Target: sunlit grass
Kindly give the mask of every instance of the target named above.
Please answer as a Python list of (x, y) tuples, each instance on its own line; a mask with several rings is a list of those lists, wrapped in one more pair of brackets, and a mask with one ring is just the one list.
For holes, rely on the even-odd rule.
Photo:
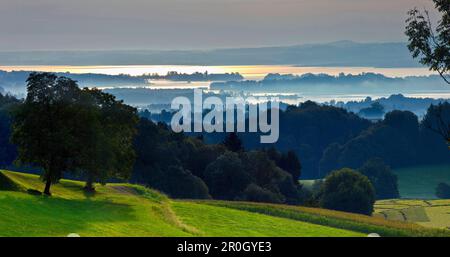
[(450, 236), (450, 231), (442, 229), (429, 229), (414, 223), (388, 220), (382, 217), (374, 216), (376, 217), (322, 209), (297, 206), (291, 206), (274, 204), (242, 202), (212, 201), (198, 201), (201, 203), (247, 211), (302, 221), (315, 224), (361, 232), (362, 233), (377, 233), (383, 236)]
[(104, 186), (98, 185), (95, 195), (84, 193), (83, 189), (84, 183), (76, 181), (64, 180), (52, 187), (52, 197), (36, 196), (25, 193), (26, 189), (36, 189), (42, 191), (44, 184), (36, 175), (25, 174), (7, 171), (0, 171), (8, 178), (25, 190), (21, 191), (0, 191), (0, 236), (65, 236), (71, 233), (76, 233), (82, 236), (358, 236), (365, 235), (360, 232), (318, 225), (291, 219), (220, 207), (194, 203), (187, 201), (174, 201), (159, 192), (136, 185), (124, 184), (108, 184)]

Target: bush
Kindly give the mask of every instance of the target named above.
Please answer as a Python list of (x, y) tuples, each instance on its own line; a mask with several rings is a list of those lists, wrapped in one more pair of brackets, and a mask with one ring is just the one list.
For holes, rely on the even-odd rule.
[(334, 171), (327, 176), (321, 190), (321, 195), (320, 204), (323, 208), (342, 211), (371, 215), (373, 211), (373, 205), (375, 201), (375, 190), (367, 177), (351, 169), (345, 168), (337, 171)]
[(283, 171), (281, 171), (285, 173), (283, 177), (277, 181), (276, 186), (281, 194), (283, 195), (285, 199), (284, 203), (289, 204), (301, 204), (304, 199), (303, 195), (302, 194), (301, 187), (299, 184), (295, 183), (291, 175)]
[(439, 183), (436, 189), (436, 195), (438, 198), (445, 199), (450, 199), (450, 185), (449, 185), (446, 183)]
[(202, 199), (206, 199), (210, 198), (206, 184), (199, 178), (191, 174), (191, 172), (182, 168), (178, 166), (170, 166), (167, 172), (168, 174), (167, 183), (170, 188), (170, 192), (169, 193), (172, 197), (177, 198)]
[(190, 171), (186, 170), (179, 166), (173, 165), (165, 169), (160, 169), (156, 167), (151, 168), (148, 176), (148, 180), (146, 183), (147, 186), (154, 188), (163, 192), (174, 198), (197, 199), (209, 199), (210, 197), (208, 190), (208, 188), (203, 181), (199, 178), (193, 175)]
[(284, 200), (282, 195), (278, 194), (276, 194), (266, 189), (262, 188), (257, 185), (252, 183), (252, 184), (248, 185), (246, 189), (244, 190), (242, 198), (237, 198), (240, 200), (256, 202), (277, 203), (282, 203)]

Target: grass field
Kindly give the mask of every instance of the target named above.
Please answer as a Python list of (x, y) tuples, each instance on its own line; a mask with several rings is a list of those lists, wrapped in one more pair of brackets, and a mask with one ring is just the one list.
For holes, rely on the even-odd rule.
[(450, 235), (443, 230), (426, 229), (414, 224), (396, 221), (388, 221), (380, 218), (309, 208), (278, 205), (212, 201), (201, 202), (173, 200), (155, 191), (137, 185), (121, 184), (110, 184), (98, 187), (95, 195), (85, 194), (82, 189), (83, 183), (74, 181), (64, 180), (52, 187), (53, 197), (37, 196), (26, 193), (27, 189), (42, 189), (43, 185), (37, 176), (6, 171), (1, 171), (3, 175), (1, 185), (9, 184), (9, 191), (0, 191), (0, 236), (65, 236), (72, 232), (84, 236), (364, 236), (369, 232), (377, 232), (384, 236), (407, 235)]
[(435, 192), (436, 187), (439, 183), (444, 182), (450, 183), (450, 165), (441, 165), (437, 166), (421, 166), (392, 170), (397, 175), (400, 194), (401, 198), (422, 199), (436, 199)]

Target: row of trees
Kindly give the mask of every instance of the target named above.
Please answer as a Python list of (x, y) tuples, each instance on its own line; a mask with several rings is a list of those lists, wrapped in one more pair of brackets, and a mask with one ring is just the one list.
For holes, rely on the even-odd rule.
[(43, 168), (42, 178), (46, 183), (44, 194), (51, 195), (50, 187), (60, 179), (64, 172), (71, 172), (83, 176), (86, 180), (86, 190), (93, 191), (93, 182), (104, 182), (111, 177), (126, 178), (130, 176), (133, 166), (135, 155), (132, 145), (133, 139), (136, 133), (136, 126), (138, 119), (136, 109), (117, 101), (114, 96), (102, 92), (96, 89), (80, 89), (74, 80), (49, 73), (32, 73), (27, 80), (27, 96), (24, 102), (16, 106), (14, 113), (14, 121), (12, 125), (12, 142), (18, 147), (18, 163)]
[(172, 132), (167, 126), (162, 123), (156, 124), (144, 118), (139, 121), (139, 132), (134, 144), (137, 154), (137, 158), (132, 181), (158, 189), (175, 198), (210, 198), (228, 200), (241, 200), (282, 203), (300, 203), (302, 199), (302, 191), (298, 181), (301, 170), (300, 162), (294, 152), (280, 153), (274, 149), (246, 151), (242, 146), (240, 139), (236, 134), (230, 133), (223, 142), (216, 144), (205, 144), (202, 138), (190, 137)]
[[(432, 130), (445, 132), (447, 128), (445, 124), (450, 124), (450, 103), (444, 103), (430, 106), (424, 119), (420, 121), (414, 113), (407, 111), (392, 111), (386, 114), (383, 120), (373, 123), (341, 108), (323, 105), (308, 101), (298, 106), (290, 106), (284, 111), (280, 111), (280, 139), (272, 146), (283, 152), (293, 150), (296, 155), (301, 157), (302, 165), (302, 175), (304, 179), (316, 179), (325, 177), (329, 172), (346, 167), (356, 169), (360, 167), (368, 160), (374, 157), (380, 158), (393, 169), (415, 165), (445, 164), (450, 163), (448, 146), (441, 136)], [(248, 149), (260, 149), (267, 146), (259, 142), (259, 133), (238, 133), (242, 141), (242, 146)], [(225, 133), (204, 133), (203, 136), (206, 142), (213, 143), (220, 143), (226, 135)]]

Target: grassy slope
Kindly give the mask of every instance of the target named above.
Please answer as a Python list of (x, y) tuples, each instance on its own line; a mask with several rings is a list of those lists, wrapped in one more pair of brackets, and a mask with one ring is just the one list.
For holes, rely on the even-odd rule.
[[(239, 210), (201, 204), (185, 201), (173, 201), (156, 192), (136, 185), (118, 184), (110, 184), (106, 186), (99, 186), (95, 196), (83, 194), (81, 182), (62, 180), (59, 184), (52, 186), (53, 197), (30, 195), (24, 192), (0, 191), (0, 236), (65, 236), (70, 233), (77, 233), (83, 236), (363, 236), (360, 232), (308, 223), (282, 217), (277, 217)], [(32, 175), (3, 171), (7, 178), (26, 189), (42, 189), (43, 185), (36, 176)]]
[(450, 236), (450, 230), (433, 228), (435, 229), (426, 228), (420, 225), (403, 221), (387, 220), (382, 217), (374, 217), (330, 210), (297, 206), (293, 206), (273, 204), (266, 204), (247, 202), (208, 201), (196, 201), (198, 202), (214, 206), (218, 206), (258, 213), (279, 217), (287, 218), (326, 226), (361, 232), (362, 233), (377, 233), (383, 236)]
[[(53, 197), (34, 196), (19, 192), (0, 192), (0, 205), (2, 209), (0, 213), (0, 236), (65, 236), (70, 233), (77, 233), (83, 236), (186, 236), (190, 235), (174, 222), (170, 222), (170, 216), (166, 214), (164, 203), (165, 199), (157, 193), (137, 187), (130, 187), (122, 185), (99, 187), (97, 194), (93, 197), (84, 194), (82, 190), (82, 183), (62, 180), (60, 184), (53, 186)], [(27, 188), (42, 189), (42, 184), (35, 176), (16, 173), (7, 172), (6, 175)], [(139, 190), (143, 195), (136, 194)]]
[(437, 184), (441, 182), (445, 182), (450, 183), (450, 165), (441, 165), (437, 166), (422, 166), (398, 169), (392, 171), (398, 176), (398, 181), (400, 194), (402, 198), (427, 199), (436, 199), (435, 192)]
[(193, 202), (178, 201), (174, 203), (174, 210), (179, 215), (184, 223), (194, 226), (202, 231), (207, 231), (209, 235), (218, 236), (283, 236), (281, 235), (290, 236), (294, 235), (305, 236), (331, 236), (335, 237), (342, 236), (364, 236), (365, 234), (353, 231), (328, 227), (300, 221), (295, 221), (282, 217), (276, 217), (250, 212)]

